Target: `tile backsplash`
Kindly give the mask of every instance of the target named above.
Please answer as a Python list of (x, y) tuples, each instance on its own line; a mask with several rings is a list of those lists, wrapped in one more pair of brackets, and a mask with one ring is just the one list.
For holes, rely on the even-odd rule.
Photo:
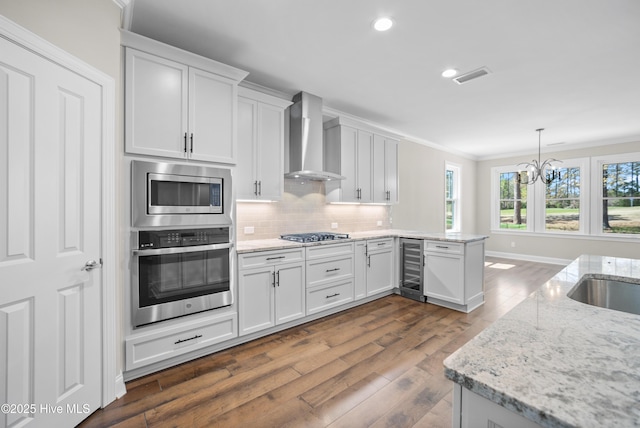
[[(285, 179), (284, 193), (281, 201), (272, 203), (238, 202), (236, 214), (237, 240), (245, 240), (278, 238), (281, 234), (320, 231), (346, 233), (369, 230), (391, 228), (391, 213), (392, 207), (380, 205), (338, 204), (326, 204), (324, 182), (314, 181), (301, 182), (297, 180)], [(250, 234), (245, 233), (245, 228), (253, 228), (254, 233)], [(337, 223), (337, 229), (331, 229), (332, 223)]]

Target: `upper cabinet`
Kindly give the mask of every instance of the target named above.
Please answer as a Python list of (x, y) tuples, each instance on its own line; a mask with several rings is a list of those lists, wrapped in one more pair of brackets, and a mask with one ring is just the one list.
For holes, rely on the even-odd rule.
[(324, 123), (325, 167), (328, 171), (336, 173), (346, 177), (346, 179), (324, 183), (328, 202), (395, 204), (399, 202), (398, 191), (398, 149), (399, 141), (384, 134), (378, 130), (365, 124), (340, 117)]
[(130, 153), (231, 164), (236, 163), (237, 152), (236, 143), (237, 85), (248, 73), (231, 67), (132, 33), (122, 32), (122, 42), (125, 47), (125, 150)]
[(280, 200), (283, 192), (284, 176), (284, 122), (285, 110), (292, 102), (243, 87), (238, 87), (238, 158), (236, 168), (235, 184), (237, 191), (237, 198), (247, 200)]
[(374, 142), (373, 165), (373, 202), (378, 203), (396, 204), (399, 202), (398, 193), (398, 140), (393, 139), (379, 135), (374, 135)]

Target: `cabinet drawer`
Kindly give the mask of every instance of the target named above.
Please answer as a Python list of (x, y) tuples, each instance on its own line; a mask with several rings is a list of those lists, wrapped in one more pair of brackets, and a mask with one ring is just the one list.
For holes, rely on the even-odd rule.
[(307, 289), (307, 315), (308, 315), (350, 302), (354, 300), (353, 296), (354, 288), (353, 279), (351, 278), (347, 280), (334, 283), (330, 285)]
[(312, 246), (306, 248), (306, 259), (310, 260), (327, 257), (343, 255), (348, 254), (353, 254), (354, 250), (354, 246), (353, 242), (344, 242), (346, 243), (334, 244), (324, 244)]
[(425, 251), (446, 253), (453, 254), (464, 254), (464, 244), (444, 241), (425, 241)]
[(202, 348), (209, 346), (237, 337), (237, 313), (230, 313), (182, 325), (178, 325), (170, 329), (156, 331), (131, 337), (126, 339), (126, 370), (131, 370), (164, 360)]
[(353, 263), (353, 254), (350, 255), (338, 258), (338, 257), (307, 262), (306, 271), (306, 280), (307, 288), (321, 285), (331, 281), (342, 280), (353, 277), (354, 268)]
[(238, 257), (239, 269), (251, 268), (274, 265), (276, 264), (293, 262), (304, 261), (304, 248), (301, 247), (287, 250), (263, 251), (241, 254)]
[(394, 243), (393, 238), (380, 238), (382, 239), (367, 240), (367, 249), (368, 253), (374, 252), (378, 250), (386, 250), (390, 248), (392, 249)]

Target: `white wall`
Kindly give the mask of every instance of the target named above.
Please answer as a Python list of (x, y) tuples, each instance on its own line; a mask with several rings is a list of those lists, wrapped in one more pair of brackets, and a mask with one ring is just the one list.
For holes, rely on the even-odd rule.
[[(491, 168), (498, 166), (507, 166), (529, 161), (537, 155), (527, 155), (509, 158), (482, 161), (478, 162), (476, 187), (477, 193), (477, 216), (476, 231), (480, 234), (484, 234), (490, 237), (486, 242), (486, 248), (487, 252), (512, 253), (529, 256), (529, 258), (546, 258), (568, 260), (572, 260), (583, 254), (606, 255), (620, 257), (636, 258), (640, 257), (640, 239), (633, 242), (612, 239), (607, 237), (597, 238), (585, 236), (579, 237), (555, 237), (547, 235), (528, 235), (521, 233), (512, 234), (500, 233), (491, 233), (490, 227), (491, 219)], [(543, 153), (542, 158), (570, 159), (614, 154), (640, 152), (640, 142), (630, 142), (630, 143), (593, 147), (585, 149)], [(516, 247), (511, 247), (512, 241)]]
[[(120, 34), (121, 11), (113, 0), (1, 0), (0, 5), (0, 14), (113, 78), (116, 85), (116, 133), (116, 147), (113, 148), (116, 154), (117, 169), (121, 164), (123, 150), (122, 131), (122, 108)], [(121, 307), (123, 282), (120, 276), (116, 285), (119, 294), (116, 298), (118, 306)], [(124, 368), (124, 349), (118, 356), (118, 372)], [(120, 267), (124, 263), (121, 248), (117, 248), (118, 258), (117, 262)], [(116, 171), (116, 177), (123, 177), (122, 173)], [(117, 183), (117, 189), (122, 189), (122, 183)], [(117, 224), (118, 230), (122, 230), (122, 224)], [(120, 207), (116, 205), (114, 209), (120, 212)], [(117, 316), (118, 321), (122, 321), (122, 316)], [(117, 195), (117, 205), (121, 198)], [(122, 332), (121, 325), (118, 332)], [(120, 343), (123, 337), (119, 337)]]
[(399, 144), (399, 191), (400, 203), (392, 207), (391, 216), (393, 229), (419, 230), (434, 233), (445, 232), (445, 203), (444, 199), (445, 179), (445, 163), (450, 162), (460, 165), (461, 185), (462, 233), (469, 234), (476, 234), (475, 214), (476, 208), (476, 192), (475, 187), (476, 165), (475, 161), (432, 148), (421, 144), (404, 140)]

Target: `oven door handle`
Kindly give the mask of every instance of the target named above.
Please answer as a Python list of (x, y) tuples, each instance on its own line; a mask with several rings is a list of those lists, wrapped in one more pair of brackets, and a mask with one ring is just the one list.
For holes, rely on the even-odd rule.
[(164, 248), (156, 249), (136, 249), (132, 250), (132, 255), (142, 256), (163, 255), (174, 254), (189, 253), (194, 252), (216, 250), (225, 249), (229, 249), (233, 248), (234, 244), (232, 243), (227, 243), (223, 244), (212, 244), (195, 246), (181, 247)]

